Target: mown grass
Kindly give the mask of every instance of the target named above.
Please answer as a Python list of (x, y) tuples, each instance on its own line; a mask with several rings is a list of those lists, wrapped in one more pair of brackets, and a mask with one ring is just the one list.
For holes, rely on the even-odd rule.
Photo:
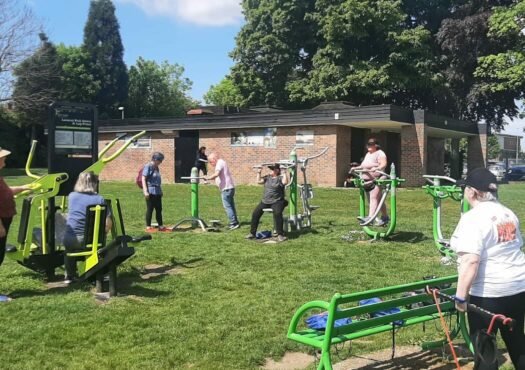
[[(292, 234), (286, 243), (264, 244), (244, 240), (251, 211), (260, 198), (263, 189), (253, 186), (242, 186), (237, 189), (236, 202), (243, 227), (232, 232), (208, 233), (185, 232), (154, 235), (154, 239), (137, 247), (135, 257), (123, 264), (119, 270), (121, 295), (102, 305), (96, 303), (88, 283), (79, 287), (48, 289), (42, 276), (6, 259), (0, 270), (0, 293), (10, 295), (15, 300), (1, 306), (0, 343), (2, 350), (2, 368), (11, 369), (93, 369), (148, 369), (181, 368), (215, 369), (248, 369), (260, 367), (267, 357), (279, 358), (288, 350), (308, 351), (306, 347), (286, 340), (286, 332), (293, 313), (304, 302), (315, 299), (329, 300), (335, 292), (346, 293), (418, 280), (425, 275), (443, 276), (455, 272), (453, 268), (440, 265), (440, 257), (432, 243), (431, 198), (419, 189), (401, 190), (398, 195), (399, 217), (397, 232), (391, 240), (374, 243), (344, 242), (340, 237), (358, 228), (355, 218), (358, 204), (357, 192), (351, 189), (317, 189), (313, 203), (322, 207), (315, 213), (313, 230), (299, 234)], [(101, 193), (117, 195), (121, 198), (128, 234), (142, 234), (144, 203), (139, 190), (132, 183), (102, 183)], [(164, 208), (166, 224), (173, 224), (190, 213), (189, 185), (169, 185), (165, 187)], [(217, 188), (202, 185), (200, 202), (202, 218), (226, 220)], [(502, 185), (500, 198), (521, 217), (525, 217), (525, 185)], [(423, 340), (441, 338), (441, 331), (428, 324), (425, 333), (420, 327), (400, 330), (397, 343), (418, 343)], [(391, 338), (387, 332), (353, 344), (352, 353), (367, 352), (389, 346)], [(458, 219), (459, 205), (449, 200), (445, 205), (445, 232), (450, 233)], [(151, 271), (152, 265), (163, 265), (157, 272), (175, 269), (173, 274), (163, 274), (147, 279), (142, 276)], [(28, 179), (21, 177), (5, 177), (10, 184), (23, 183)], [(17, 231), (17, 218), (8, 239), (14, 244)], [(265, 215), (261, 229), (271, 229), (271, 218)]]

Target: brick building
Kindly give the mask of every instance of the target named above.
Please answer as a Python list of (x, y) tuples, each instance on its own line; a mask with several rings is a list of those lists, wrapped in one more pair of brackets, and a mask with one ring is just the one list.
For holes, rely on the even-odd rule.
[(198, 147), (205, 146), (208, 154), (216, 150), (229, 164), (237, 184), (249, 184), (254, 182), (253, 166), (263, 162), (274, 162), (281, 159), (287, 159), (292, 148), (299, 147), (297, 151), (299, 157), (315, 154), (325, 147), (330, 148), (324, 156), (311, 162), (309, 168), (309, 178), (312, 183), (323, 186), (339, 186), (343, 183), (350, 163), (363, 159), (367, 139), (372, 136), (377, 137), (390, 162), (395, 164), (398, 174), (407, 180), (407, 186), (417, 186), (423, 183), (422, 174), (443, 174), (445, 157), (445, 141), (449, 139), (452, 175), (459, 175), (459, 138), (468, 138), (468, 167), (473, 168), (486, 165), (487, 126), (436, 115), (422, 110), (411, 110), (392, 105), (366, 106), (358, 107), (342, 102), (322, 103), (313, 109), (289, 111), (266, 108), (255, 108), (245, 111), (232, 113), (202, 110), (194, 110), (192, 115), (182, 118), (147, 118), (101, 121), (99, 128), (99, 149), (121, 132), (132, 134), (145, 129), (148, 133), (120, 157), (109, 165), (102, 174), (103, 179), (133, 181), (140, 166), (148, 161), (154, 151), (164, 152), (166, 158), (162, 166), (163, 179), (167, 182), (181, 182), (180, 176), (188, 176), (193, 165)]

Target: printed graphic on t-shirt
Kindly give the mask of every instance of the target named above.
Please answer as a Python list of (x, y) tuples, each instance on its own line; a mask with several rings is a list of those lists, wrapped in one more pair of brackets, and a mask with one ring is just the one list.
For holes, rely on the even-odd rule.
[(508, 242), (512, 241), (516, 239), (516, 226), (513, 222), (509, 221), (510, 222), (504, 222), (497, 225), (498, 235), (498, 241), (499, 243)]

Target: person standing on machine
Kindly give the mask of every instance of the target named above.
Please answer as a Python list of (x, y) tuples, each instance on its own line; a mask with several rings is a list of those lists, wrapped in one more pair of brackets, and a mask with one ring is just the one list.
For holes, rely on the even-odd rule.
[[(26, 190), (30, 190), (30, 187), (26, 186), (21, 186), (11, 187), (7, 185), (2, 177), (0, 177), (0, 266), (3, 262), (6, 249), (7, 237), (12, 220), (16, 213), (16, 206), (14, 198), (14, 195)], [(5, 167), (5, 161), (7, 156), (11, 154), (11, 152), (0, 147), (0, 170)], [(9, 297), (0, 295), (0, 302), (3, 302), (11, 300)]]
[(151, 161), (145, 165), (144, 164), (142, 175), (142, 187), (147, 207), (145, 219), (146, 219), (146, 232), (156, 232), (157, 229), (151, 226), (153, 210), (155, 210), (156, 220), (158, 225), (158, 231), (164, 232), (169, 230), (163, 226), (162, 207), (162, 196), (163, 194), (161, 186), (161, 175), (159, 169), (160, 164), (164, 161), (164, 155), (159, 152), (155, 152), (152, 156)]
[[(497, 198), (497, 179), (487, 168), (477, 168), (469, 173), (465, 181), (460, 180), (457, 184), (465, 186), (464, 197), (471, 206), (471, 210), (463, 214), (450, 240), (451, 247), (458, 255), (458, 280), (456, 292), (456, 309), (465, 312), (467, 302), (492, 312), (504, 315), (515, 320), (515, 326), (511, 331), (506, 327), (501, 328), (501, 333), (511, 359), (516, 369), (525, 369), (525, 342), (524, 327), (525, 305), (525, 255), (522, 251), (523, 243), (518, 219), (514, 213), (499, 202)], [(482, 329), (488, 329), (491, 319), (474, 312), (468, 312), (469, 332), (476, 351), (475, 355), (476, 361), (475, 369), (498, 369), (497, 360), (492, 364), (487, 364), (482, 361), (483, 355), (482, 350), (483, 334), (479, 335)]]
[(285, 241), (286, 239), (283, 228), (283, 210), (288, 205), (288, 201), (285, 198), (285, 187), (289, 181), (288, 175), (286, 169), (281, 173), (280, 163), (276, 163), (273, 165), (268, 166), (272, 172), (268, 175), (261, 177), (262, 168), (259, 168), (257, 174), (257, 184), (264, 184), (263, 200), (257, 205), (252, 214), (250, 234), (246, 235), (246, 239), (255, 239), (258, 225), (265, 208), (271, 208), (273, 212), (274, 224), (278, 241)]
[[(379, 143), (375, 137), (370, 137), (367, 142), (367, 152), (361, 164), (357, 167), (352, 167), (355, 169), (368, 170), (369, 172), (362, 173), (365, 181), (369, 181), (371, 190), (367, 191), (367, 196), (369, 200), (369, 213), (367, 217), (359, 218), (362, 223), (367, 223), (376, 211), (381, 199), (381, 188), (375, 185), (373, 181), (381, 176), (381, 174), (374, 171), (384, 171), (387, 166), (387, 156), (381, 149)], [(387, 211), (386, 205), (384, 203), (381, 207), (381, 218), (375, 222), (377, 226), (385, 226), (390, 220)]]
[[(207, 177), (207, 166), (208, 158), (206, 154), (205, 155), (206, 147), (202, 146), (203, 147), (200, 147), (196, 154), (196, 157), (194, 165), (198, 170), (198, 174), (200, 177), (200, 175), (201, 170), (205, 178), (206, 175)], [(207, 183), (206, 179), (204, 183)]]
[(237, 217), (234, 198), (235, 194), (235, 186), (234, 181), (226, 161), (218, 157), (217, 153), (211, 153), (208, 157), (209, 162), (214, 168), (214, 174), (205, 178), (208, 180), (214, 180), (221, 191), (221, 195), (223, 206), (227, 214), (229, 221), (229, 230), (233, 230), (239, 228), (240, 224)]

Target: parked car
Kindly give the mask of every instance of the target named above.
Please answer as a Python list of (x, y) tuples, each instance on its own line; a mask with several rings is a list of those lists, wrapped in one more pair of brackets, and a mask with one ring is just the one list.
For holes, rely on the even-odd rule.
[(487, 168), (491, 173), (495, 175), (498, 181), (504, 180), (506, 172), (504, 167), (500, 165), (496, 164), (491, 164), (493, 165), (489, 165)]
[(507, 173), (507, 179), (513, 181), (519, 180), (523, 178), (525, 175), (525, 165), (516, 165), (510, 167)]

